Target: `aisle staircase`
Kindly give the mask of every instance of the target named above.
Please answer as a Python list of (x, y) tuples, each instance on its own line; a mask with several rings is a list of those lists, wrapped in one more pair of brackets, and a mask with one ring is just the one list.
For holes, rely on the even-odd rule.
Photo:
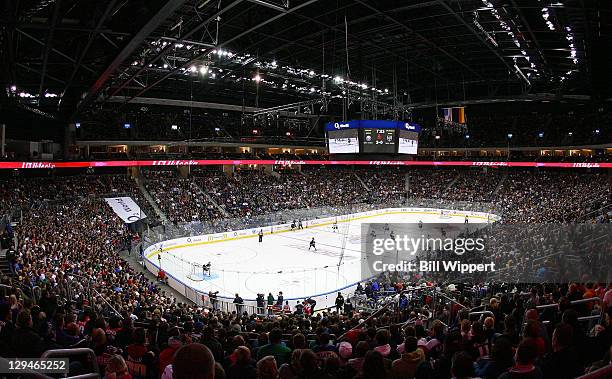
[(140, 191), (149, 204), (163, 224), (167, 224), (168, 220), (167, 216), (163, 213), (151, 195), (147, 190), (144, 184), (144, 180), (142, 178), (134, 177), (135, 180), (138, 185)]
[(192, 188), (193, 188), (203, 195), (207, 200), (209, 202), (218, 210), (219, 210), (224, 217), (230, 217), (229, 213), (222, 207), (205, 191), (203, 189), (197, 182), (197, 181), (192, 180), (191, 183)]
[(357, 173), (353, 173), (353, 174), (358, 180), (366, 191), (368, 192), (372, 191), (371, 190), (366, 184), (359, 176)]

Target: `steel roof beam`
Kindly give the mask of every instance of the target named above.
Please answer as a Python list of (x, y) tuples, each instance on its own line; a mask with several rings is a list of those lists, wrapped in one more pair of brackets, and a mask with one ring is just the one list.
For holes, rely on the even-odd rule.
[[(240, 33), (218, 45), (218, 48), (221, 48), (236, 40), (241, 38), (264, 26), (296, 11), (312, 4), (320, 0), (310, 0), (276, 15)], [(126, 100), (126, 104), (130, 102), (133, 99), (145, 93), (149, 90), (165, 80), (174, 74), (182, 68), (189, 67), (190, 65), (208, 55), (208, 51), (199, 55), (189, 61), (178, 67), (177, 67), (136, 94), (130, 97)]]
[(77, 114), (92, 101), (97, 93), (121, 64), (134, 53), (134, 52), (150, 34), (156, 30), (161, 24), (181, 6), (188, 0), (168, 0), (160, 10), (138, 31), (98, 78), (91, 87), (83, 99), (78, 105), (76, 111), (73, 113), (72, 118)]
[[(33, 41), (43, 46), (45, 45), (45, 42), (44, 42), (33, 36), (25, 32), (18, 28), (17, 27), (16, 31), (21, 34), (27, 37)], [(51, 48), (51, 51), (61, 56), (69, 61), (73, 63), (77, 63), (75, 59), (60, 51), (55, 48)], [(83, 69), (84, 68), (92, 73), (96, 73), (96, 71), (87, 66), (83, 65)]]
[(437, 0), (440, 5), (441, 5), (466, 27), (492, 52), (500, 59), (510, 72), (514, 73), (516, 77), (522, 80), (522, 78), (510, 64), (506, 60), (501, 54), (492, 47), (490, 45), (465, 19), (454, 11), (444, 0)]
[(50, 50), (52, 45), (55, 28), (59, 14), (61, 6), (61, 0), (57, 0), (54, 9), (52, 18), (50, 22), (50, 27), (47, 34), (47, 38), (46, 43), (44, 47), (43, 59), (43, 63), (40, 82), (39, 89), (38, 94), (39, 92), (38, 105), (40, 106), (41, 99), (43, 98), (44, 83), (47, 70), (48, 59)]
[(374, 12), (382, 16), (383, 18), (388, 19), (398, 26), (407, 31), (407, 32), (416, 36), (428, 44), (434, 49), (438, 50), (451, 59), (467, 69), (478, 77), (484, 79), (481, 75), (463, 62), (435, 43), (414, 30), (398, 20), (384, 12), (372, 6), (361, 0), (355, 0), (355, 1)]
[[(165, 47), (151, 59), (144, 64), (135, 73), (130, 76), (112, 92), (110, 96), (114, 96), (151, 65), (164, 56), (165, 56), (168, 51), (172, 49), (173, 44), (169, 44)], [(180, 42), (189, 38), (211, 22), (215, 20), (228, 10), (243, 2), (243, 0), (235, 0), (234, 2), (219, 10), (213, 15), (209, 17), (188, 32), (176, 39), (176, 42)]]
[(83, 61), (95, 39), (100, 32), (100, 30), (107, 18), (110, 14), (117, 0), (111, 0), (105, 10), (103, 14), (100, 18), (95, 28), (89, 38), (79, 57), (71, 74), (62, 92), (61, 92), (57, 107), (59, 108), (66, 93), (69, 89), (77, 73), (80, 68)]

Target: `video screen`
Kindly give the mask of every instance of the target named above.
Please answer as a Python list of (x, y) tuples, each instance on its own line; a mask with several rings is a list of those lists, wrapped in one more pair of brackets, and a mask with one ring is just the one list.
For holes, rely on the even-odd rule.
[(398, 153), (403, 154), (417, 154), (418, 142), (418, 133), (410, 131), (401, 130), (399, 133), (398, 148)]
[(329, 131), (328, 134), (328, 145), (330, 154), (340, 154), (359, 153), (358, 133), (357, 129), (345, 129), (347, 130)]

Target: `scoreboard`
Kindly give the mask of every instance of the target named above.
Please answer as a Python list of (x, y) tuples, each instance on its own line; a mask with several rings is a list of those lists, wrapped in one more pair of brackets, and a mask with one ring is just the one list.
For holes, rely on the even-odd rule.
[(390, 120), (353, 120), (344, 122), (331, 122), (326, 124), (327, 142), (330, 154), (356, 153), (373, 154), (417, 154), (418, 142), (418, 138), (420, 130), (420, 126), (410, 122)]
[(363, 147), (361, 151), (364, 153), (394, 153), (396, 141), (395, 142), (396, 130), (394, 129), (374, 129), (367, 128), (363, 129)]

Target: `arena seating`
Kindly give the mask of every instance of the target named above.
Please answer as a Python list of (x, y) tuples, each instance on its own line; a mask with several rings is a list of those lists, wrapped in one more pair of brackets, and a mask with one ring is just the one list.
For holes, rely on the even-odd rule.
[[(22, 215), (14, 229), (3, 232), (13, 234), (18, 246), (11, 260), (11, 272), (0, 275), (4, 297), (0, 304), (0, 357), (39, 357), (45, 351), (63, 348), (72, 349), (71, 376), (93, 370), (93, 362), (82, 357), (83, 347), (92, 350), (101, 373), (147, 378), (172, 378), (171, 371), (199, 369), (203, 376), (236, 378), (284, 378), (469, 378), (572, 378), (610, 365), (612, 287), (606, 283), (543, 283), (512, 285), (505, 282), (473, 285), (409, 281), (388, 275), (363, 284), (353, 297), (364, 298), (369, 307), (343, 306), (319, 312), (309, 318), (294, 312), (280, 312), (273, 316), (222, 312), (182, 303), (119, 257), (118, 252), (132, 247), (132, 240), (138, 240), (111, 211), (101, 198), (109, 194), (129, 194), (143, 207), (148, 206), (135, 181), (123, 175), (82, 175), (57, 177), (5, 178), (0, 193), (0, 209), (20, 208)], [(232, 178), (217, 170), (196, 170), (183, 179), (175, 170), (143, 172), (144, 187), (171, 222), (212, 221), (228, 216), (246, 218), (271, 212), (308, 207), (344, 205), (362, 202), (402, 202), (407, 187), (409, 197), (492, 203), (503, 212), (503, 223), (542, 223), (609, 222), (611, 192), (607, 173), (576, 173), (552, 171), (448, 170), (396, 170), (316, 168), (270, 175), (258, 170), (238, 171)], [(209, 355), (213, 365), (202, 364)], [(270, 294), (283, 289), (270, 287)]]

